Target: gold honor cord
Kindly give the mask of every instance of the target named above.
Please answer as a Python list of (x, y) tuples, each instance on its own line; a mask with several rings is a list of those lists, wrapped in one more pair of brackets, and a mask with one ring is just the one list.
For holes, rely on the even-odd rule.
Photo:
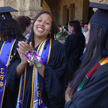
[(23, 95), (23, 99), (24, 101), (24, 97), (25, 89), (26, 80), (27, 68), (27, 64), (25, 68), (25, 73), (24, 84), (24, 90)]
[(1, 55), (1, 52), (5, 42), (3, 42), (3, 44), (1, 48), (0, 53)]
[[(33, 92), (34, 88), (33, 85), (34, 87), (34, 82), (35, 70), (35, 65), (33, 68), (32, 83), (32, 90), (31, 95), (32, 93), (31, 98), (31, 104), (30, 108), (33, 108)], [(47, 41), (45, 40), (42, 42), (41, 42), (37, 50), (37, 51), (40, 56), (40, 52), (42, 54), (41, 50), (43, 46), (45, 41)], [(50, 56), (52, 43), (52, 39), (50, 37), (50, 45), (48, 57), (47, 64), (48, 64)], [(42, 44), (43, 44), (43, 45), (42, 46)], [(40, 48), (41, 46), (41, 49)], [(40, 50), (39, 51), (39, 49), (40, 49)], [(46, 108), (47, 108), (47, 107), (46, 106)]]
[[(31, 103), (30, 108), (33, 108), (33, 94), (34, 86), (34, 82), (35, 70), (35, 66), (33, 66), (33, 70), (32, 81), (32, 85), (31, 98)], [(43, 43), (43, 40), (38, 47), (37, 51), (38, 53), (39, 49)]]
[(51, 50), (52, 42), (52, 38), (50, 38), (50, 45), (48, 57), (47, 64), (48, 64), (50, 57)]

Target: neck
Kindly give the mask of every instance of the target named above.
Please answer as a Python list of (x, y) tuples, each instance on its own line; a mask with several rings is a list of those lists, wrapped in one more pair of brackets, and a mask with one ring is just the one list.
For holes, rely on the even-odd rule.
[(34, 38), (35, 44), (35, 48), (43, 41), (47, 38), (46, 37), (42, 38), (39, 38), (35, 36)]

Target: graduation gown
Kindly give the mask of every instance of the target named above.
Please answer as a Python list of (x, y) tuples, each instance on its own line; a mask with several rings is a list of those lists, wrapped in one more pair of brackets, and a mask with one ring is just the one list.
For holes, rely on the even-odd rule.
[[(64, 106), (64, 92), (67, 79), (65, 78), (67, 78), (66, 74), (67, 74), (65, 70), (66, 70), (67, 62), (65, 47), (60, 43), (54, 40), (52, 40), (51, 54), (50, 57), (49, 62), (45, 67), (44, 73), (44, 77), (43, 79), (39, 73), (38, 74), (38, 79), (40, 91), (42, 95), (42, 99), (44, 103), (47, 107), (48, 108), (63, 108)], [(23, 108), (30, 108), (31, 96), (32, 79), (32, 76), (33, 66), (29, 66), (29, 63), (27, 66), (27, 73), (26, 78), (25, 91), (23, 104)], [(17, 57), (13, 59), (13, 62), (11, 62), (9, 71), (14, 70), (14, 72), (16, 68), (15, 66), (13, 67), (14, 62), (17, 61), (18, 58)], [(37, 48), (34, 49), (37, 50)]]
[[(16, 68), (12, 68), (14, 69), (6, 72), (6, 87), (3, 101), (3, 105), (2, 108), (15, 108), (16, 106), (18, 92), (19, 84), (19, 77), (17, 80), (15, 77), (16, 72)], [(11, 54), (13, 57), (14, 59), (14, 56), (18, 56), (18, 55), (16, 47), (17, 49), (18, 45), (18, 42), (23, 40), (24, 39), (20, 39), (16, 40), (16, 41), (14, 45), (12, 50), (12, 54)], [(19, 63), (16, 63), (19, 61), (15, 61), (12, 66), (13, 67), (17, 67), (15, 66)], [(4, 42), (0, 41), (0, 49), (1, 47), (3, 43)], [(19, 59), (20, 61), (20, 58), (18, 57)], [(8, 68), (6, 69), (8, 70)]]
[(108, 63), (98, 68), (94, 71), (90, 77), (90, 78), (85, 85), (80, 91), (75, 93), (72, 97), (70, 101), (66, 103), (64, 108), (108, 108)]
[(82, 56), (85, 45), (85, 36), (84, 38), (83, 34), (79, 36), (80, 35), (72, 34), (70, 35), (66, 38), (65, 46), (67, 51), (68, 61), (68, 69), (69, 77), (69, 81), (71, 81), (74, 74), (77, 69), (78, 69), (81, 62), (80, 57)]

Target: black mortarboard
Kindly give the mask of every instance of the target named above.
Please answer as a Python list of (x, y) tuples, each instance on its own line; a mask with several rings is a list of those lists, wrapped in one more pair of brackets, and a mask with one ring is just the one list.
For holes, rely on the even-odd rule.
[[(96, 8), (98, 8), (98, 10), (94, 13), (89, 22), (92, 24), (96, 24), (102, 26), (103, 27), (107, 27), (108, 25), (108, 4), (103, 3), (102, 4), (100, 0), (100, 3), (98, 0), (98, 2), (94, 0), (94, 2), (91, 2), (90, 1), (89, 7)], [(104, 0), (103, 1), (104, 3)]]
[(101, 0), (95, 1), (97, 0), (91, 0), (92, 2), (91, 1), (89, 7), (96, 8), (98, 8), (98, 10), (94, 13), (89, 22), (91, 23), (89, 24), (95, 24), (101, 26), (104, 32), (103, 39), (103, 46), (102, 44), (103, 48), (102, 55), (104, 56), (108, 56), (108, 37), (107, 39), (108, 35), (108, 0)]
[(0, 7), (0, 21), (3, 20), (8, 20), (12, 19), (12, 14), (11, 16), (10, 12), (17, 12), (17, 10), (12, 8), (13, 7), (7, 6), (5, 7)]

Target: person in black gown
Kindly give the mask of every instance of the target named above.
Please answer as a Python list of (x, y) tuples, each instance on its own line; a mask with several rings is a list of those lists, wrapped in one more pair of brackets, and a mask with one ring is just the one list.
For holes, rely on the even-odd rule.
[[(13, 56), (13, 59), (15, 55), (17, 55), (18, 42), (24, 40), (23, 37), (20, 27), (17, 22), (13, 19), (10, 13), (11, 12), (16, 11), (16, 10), (10, 7), (0, 7), (0, 38), (1, 36), (0, 45), (0, 85), (2, 81), (7, 84), (4, 85), (3, 92), (5, 94), (2, 94), (2, 87), (3, 87), (1, 84), (0, 87), (0, 98), (2, 98), (2, 101), (0, 101), (0, 108), (15, 108), (17, 100), (18, 91), (18, 87), (20, 86), (14, 86), (13, 81), (15, 77), (16, 72), (15, 74), (14, 70), (9, 73), (5, 72), (2, 76), (2, 72), (4, 72), (4, 69), (1, 68), (3, 68), (7, 69), (8, 66), (10, 61), (12, 58)], [(18, 82), (19, 81), (15, 81), (16, 84), (19, 85)], [(17, 65), (15, 64), (17, 63), (13, 64), (13, 66)], [(9, 52), (9, 53), (7, 52), (8, 50)], [(4, 80), (2, 79), (5, 79), (5, 81)], [(11, 76), (11, 80), (10, 78)], [(20, 60), (20, 57), (19, 58)], [(6, 59), (7, 58), (9, 59)], [(5, 77), (2, 77), (3, 76)]]
[[(22, 106), (24, 107), (22, 108), (27, 108), (34, 107), (34, 103), (32, 103), (32, 99), (33, 101), (35, 97), (32, 96), (35, 90), (33, 92), (34, 85), (32, 85), (37, 83), (33, 82), (33, 75), (34, 73), (33, 68), (35, 65), (35, 70), (39, 71), (38, 72), (38, 80), (39, 86), (38, 86), (40, 90), (39, 92), (42, 98), (41, 101), (38, 100), (38, 104), (39, 106), (39, 101), (41, 104), (40, 104), (39, 108), (42, 106), (40, 105), (44, 103), (44, 107), (41, 108), (45, 108), (63, 108), (64, 106), (64, 91), (66, 87), (67, 77), (66, 69), (67, 65), (67, 58), (65, 48), (62, 44), (55, 40), (54, 39), (54, 35), (56, 31), (56, 29), (53, 17), (52, 16), (49, 12), (45, 11), (43, 11), (38, 14), (37, 15), (34, 20), (31, 32), (31, 35), (28, 44), (25, 42), (19, 42), (19, 48), (17, 49), (21, 59), (21, 64), (17, 57), (14, 57), (11, 62), (8, 68), (8, 73), (13, 70), (16, 72), (16, 76), (19, 77), (24, 73), (24, 70), (27, 65), (27, 68), (26, 79), (25, 86), (24, 97)], [(47, 59), (46, 58), (46, 57), (44, 58), (43, 62), (41, 62), (41, 66), (39, 67), (35, 64), (31, 66), (29, 64), (25, 55), (24, 55), (26, 51), (33, 50), (34, 50), (38, 52), (39, 47), (42, 45), (44, 45), (43, 50), (42, 49), (43, 53), (48, 47), (48, 43), (50, 42), (50, 48), (48, 52), (49, 56), (49, 60), (47, 64), (42, 63)], [(14, 65), (16, 60), (17, 66), (13, 66), (13, 63)], [(43, 54), (42, 52), (43, 56), (45, 56), (47, 55), (47, 53)]]
[(66, 91), (65, 96), (66, 103), (64, 108), (108, 108), (108, 82), (107, 84), (108, 80), (108, 9), (107, 5), (99, 3), (99, 4), (91, 2), (90, 5), (92, 7), (97, 7), (99, 8), (94, 14), (90, 20), (88, 26), (88, 30), (87, 35), (89, 36), (89, 40), (86, 52), (85, 51), (85, 56), (80, 68), (78, 70), (76, 73), (76, 76), (69, 85)]
[(81, 63), (81, 60), (80, 59), (83, 53), (83, 52), (85, 45), (85, 38), (82, 33), (81, 30), (79, 21), (75, 20), (77, 21), (71, 21), (69, 22), (69, 26), (70, 30), (69, 28), (70, 33), (66, 39), (65, 46), (67, 51), (68, 61), (68, 71), (69, 75), (67, 76), (69, 76), (68, 81), (71, 81), (74, 74), (76, 70), (77, 70)]

